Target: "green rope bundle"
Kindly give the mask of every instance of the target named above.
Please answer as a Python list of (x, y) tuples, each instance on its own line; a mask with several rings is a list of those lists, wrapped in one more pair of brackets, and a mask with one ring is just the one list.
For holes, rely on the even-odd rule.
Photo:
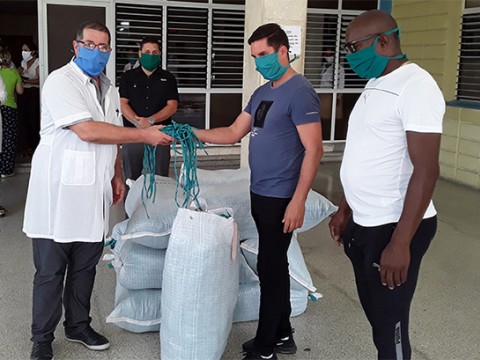
[[(174, 151), (174, 164), (175, 178), (177, 183), (176, 190), (175, 199), (177, 206), (185, 208), (194, 200), (198, 208), (202, 211), (198, 198), (200, 191), (197, 175), (197, 148), (203, 149), (208, 156), (204, 148), (204, 144), (196, 137), (190, 125), (186, 124), (179, 124), (174, 121), (160, 130), (175, 139), (171, 146)], [(152, 203), (154, 203), (156, 194), (155, 171), (156, 160), (155, 155), (156, 151), (156, 147), (146, 144), (144, 148), (143, 170), (144, 178), (144, 182), (142, 190), (142, 202), (145, 208), (144, 196), (148, 199), (152, 198)], [(183, 156), (183, 173), (179, 174), (177, 168), (177, 155)], [(179, 187), (181, 185), (184, 199), (181, 205), (178, 200)], [(181, 150), (177, 150), (175, 143), (180, 141)], [(182, 184), (180, 184), (180, 178), (181, 176)]]

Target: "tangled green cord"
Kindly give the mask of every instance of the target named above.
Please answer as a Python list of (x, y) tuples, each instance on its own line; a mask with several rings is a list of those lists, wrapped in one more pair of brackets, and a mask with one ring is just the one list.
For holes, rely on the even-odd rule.
[[(194, 200), (199, 210), (202, 210), (198, 198), (200, 191), (197, 175), (197, 148), (201, 149), (208, 155), (203, 144), (194, 133), (191, 126), (187, 124), (179, 124), (174, 121), (160, 130), (175, 139), (171, 146), (174, 151), (174, 167), (176, 183), (176, 187), (175, 200), (178, 207), (186, 208)], [(144, 148), (143, 169), (144, 180), (142, 191), (142, 202), (148, 217), (148, 212), (143, 198), (151, 199), (153, 204), (155, 202), (156, 192), (155, 172), (156, 162), (156, 147), (145, 144)], [(177, 168), (177, 153), (183, 157), (183, 173), (179, 174)], [(184, 198), (182, 204), (179, 203), (178, 196), (180, 186), (182, 187), (182, 191)], [(181, 145), (181, 150), (178, 150), (174, 144), (179, 141)], [(179, 177), (181, 177), (182, 183), (181, 185)]]

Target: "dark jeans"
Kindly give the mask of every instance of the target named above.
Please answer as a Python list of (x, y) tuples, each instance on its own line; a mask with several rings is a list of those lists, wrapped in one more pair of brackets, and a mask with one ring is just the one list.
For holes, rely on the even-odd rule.
[(65, 310), (65, 332), (72, 333), (83, 330), (91, 323), (90, 312), (90, 301), (96, 273), (96, 267), (103, 251), (103, 242), (87, 243), (82, 242), (58, 243), (48, 239), (32, 239), (33, 258), (36, 271), (34, 279), (32, 319), (32, 341), (52, 341), (54, 337), (54, 331), (61, 318), (62, 312), (62, 297)]
[(436, 232), (437, 220), (436, 216), (422, 221), (411, 242), (410, 249), (411, 258), (406, 282), (392, 290), (381, 284), (378, 268), (374, 264), (380, 264), (380, 257), (383, 250), (391, 239), (396, 223), (392, 223), (374, 227), (363, 227), (350, 220), (343, 237), (345, 253), (352, 261), (357, 288), (361, 304), (372, 327), (374, 343), (378, 351), (378, 359), (411, 359), (411, 348), (409, 338), (409, 315), (411, 303), (417, 282), (421, 261), (429, 246)]
[(251, 193), (251, 210), (259, 235), (259, 244), (257, 266), (260, 282), (260, 310), (258, 327), (254, 343), (255, 350), (263, 355), (268, 355), (272, 353), (277, 339), (291, 335), (290, 313), (291, 314), (289, 268), (287, 253), (291, 241), (292, 233), (284, 233), (282, 221), (290, 199), (266, 197)]

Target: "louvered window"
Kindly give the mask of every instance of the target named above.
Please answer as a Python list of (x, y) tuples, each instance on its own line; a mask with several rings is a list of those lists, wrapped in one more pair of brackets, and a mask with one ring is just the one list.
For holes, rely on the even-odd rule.
[(345, 141), (349, 115), (367, 80), (359, 78), (351, 69), (347, 62), (342, 46), (345, 41), (345, 33), (350, 21), (363, 11), (377, 8), (378, 0), (308, 0), (306, 39), (304, 75), (309, 79), (319, 95), (320, 103), (320, 113), (322, 124), (323, 140), (330, 141)]
[(457, 91), (457, 100), (480, 102), (480, 7), (473, 7), (473, 5), (480, 6), (479, 2), (471, 1), (467, 0), (465, 10), (462, 18), (461, 47), (458, 66)]
[(141, 40), (148, 36), (157, 37), (160, 41), (162, 37), (162, 14), (163, 10), (161, 6), (154, 6), (127, 4), (116, 4), (116, 69), (117, 85), (124, 71), (131, 69), (135, 64), (138, 54), (138, 45)]
[(167, 7), (167, 69), (175, 75), (179, 87), (206, 88), (207, 72), (208, 23), (208, 9), (193, 8)]
[[(243, 69), (245, 9), (245, 0), (160, 0), (156, 1), (146, 0), (125, 0), (125, 3), (116, 3), (116, 84), (119, 85), (120, 79), (124, 72), (138, 65), (138, 44), (145, 36), (155, 36), (162, 45), (162, 65), (176, 77), (180, 95), (178, 110), (174, 117), (175, 121), (187, 123), (200, 128), (207, 128), (230, 124), (241, 111), (241, 96), (243, 84)], [(228, 100), (228, 106), (222, 102)]]
[(213, 15), (212, 38), (212, 52), (211, 56), (212, 62), (212, 77), (211, 81), (212, 87), (229, 87), (242, 88), (243, 70), (244, 34), (244, 11), (226, 10), (219, 10), (213, 9)]

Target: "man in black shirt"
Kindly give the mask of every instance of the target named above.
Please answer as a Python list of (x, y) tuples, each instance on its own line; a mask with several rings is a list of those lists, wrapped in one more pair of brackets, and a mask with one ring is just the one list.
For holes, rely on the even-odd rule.
[[(176, 113), (178, 102), (178, 92), (176, 80), (172, 74), (160, 68), (161, 58), (161, 52), (159, 42), (154, 38), (149, 37), (142, 40), (140, 44), (139, 57), (140, 67), (126, 72), (122, 77), (120, 87), (121, 109), (124, 116), (124, 126), (131, 127), (149, 127), (155, 124), (166, 125), (171, 124), (171, 116)], [(143, 166), (144, 143), (122, 145), (122, 157), (125, 179), (129, 178), (135, 180), (141, 175)], [(157, 146), (156, 155), (156, 165), (155, 174), (163, 176), (169, 176), (170, 146)]]

